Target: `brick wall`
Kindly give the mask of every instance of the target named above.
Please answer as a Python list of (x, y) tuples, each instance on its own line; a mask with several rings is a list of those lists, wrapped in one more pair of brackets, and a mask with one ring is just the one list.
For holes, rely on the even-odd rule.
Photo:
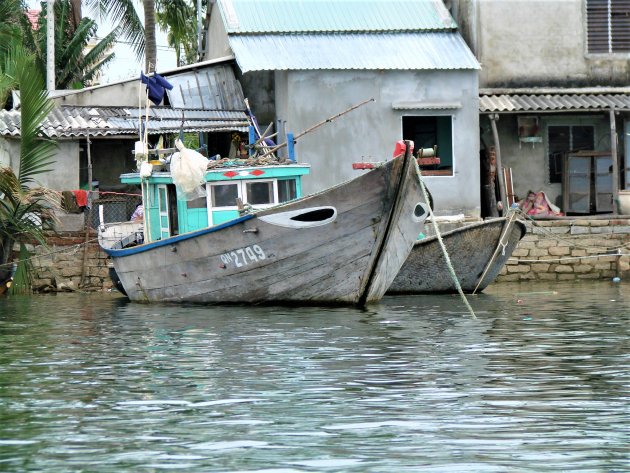
[(610, 219), (583, 219), (539, 220), (527, 222), (528, 231), (515, 250), (496, 281), (501, 282), (531, 280), (555, 280), (559, 281), (591, 279), (608, 279), (618, 275), (622, 277), (630, 270), (630, 219)]

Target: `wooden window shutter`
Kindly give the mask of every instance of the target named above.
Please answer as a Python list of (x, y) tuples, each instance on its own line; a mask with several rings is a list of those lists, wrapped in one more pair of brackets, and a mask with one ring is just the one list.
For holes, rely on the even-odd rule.
[(587, 20), (587, 29), (588, 53), (607, 53), (612, 52), (609, 33), (609, 0), (586, 0)]
[(612, 48), (612, 52), (630, 52), (630, 0), (611, 0), (611, 18), (610, 22), (611, 28)]
[(587, 26), (587, 40), (589, 53), (617, 53), (630, 52), (630, 0), (586, 0)]

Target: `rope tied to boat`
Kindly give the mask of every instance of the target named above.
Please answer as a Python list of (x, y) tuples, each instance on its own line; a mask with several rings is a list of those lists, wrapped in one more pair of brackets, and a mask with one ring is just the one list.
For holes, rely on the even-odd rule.
[[(503, 231), (500, 237), (492, 257), (489, 261), (484, 270), (481, 276), (478, 281), (476, 286), (472, 293), (474, 295), (483, 281), (487, 273), (492, 266), (498, 254), (499, 247), (501, 249), (501, 253), (503, 257), (505, 254), (506, 248), (509, 241), (509, 232), (511, 231), (513, 224), (515, 218), (518, 213), (515, 209), (509, 209), (508, 211), (510, 215), (504, 226)], [(508, 237), (506, 241), (504, 243), (504, 237)]]
[[(472, 318), (477, 319), (477, 318), (462, 289), (461, 285), (453, 267), (448, 252), (441, 236), (437, 222), (431, 206), (428, 204), (429, 213), (434, 231), (443, 253), (449, 272), (457, 290), (464, 303), (472, 317)], [(415, 166), (424, 198), (427, 203), (430, 201), (427, 189), (424, 182), (419, 166), (416, 160), (414, 159)]]

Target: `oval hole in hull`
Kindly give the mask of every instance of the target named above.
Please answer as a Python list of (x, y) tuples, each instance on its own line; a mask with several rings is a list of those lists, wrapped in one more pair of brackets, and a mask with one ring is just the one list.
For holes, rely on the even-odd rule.
[(305, 228), (321, 226), (334, 222), (337, 216), (336, 208), (331, 206), (323, 206), (321, 207), (313, 207), (263, 215), (258, 217), (262, 221), (274, 225), (292, 228)]
[(335, 215), (335, 209), (328, 207), (326, 208), (321, 208), (302, 213), (291, 217), (291, 220), (302, 222), (321, 222), (331, 218)]

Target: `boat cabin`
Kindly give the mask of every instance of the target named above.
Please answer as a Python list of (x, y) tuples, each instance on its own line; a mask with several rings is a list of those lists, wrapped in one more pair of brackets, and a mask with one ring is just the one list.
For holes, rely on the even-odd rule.
[(153, 172), (149, 177), (142, 179), (138, 173), (122, 174), (121, 183), (142, 186), (145, 217), (145, 242), (154, 241), (220, 224), (239, 217), (239, 208), (265, 209), (298, 198), (302, 196), (302, 177), (310, 172), (310, 164), (279, 164), (273, 165), (223, 167), (207, 170), (205, 177), (206, 185), (199, 187), (205, 190), (200, 197), (187, 201), (184, 196), (179, 195), (170, 172)]

